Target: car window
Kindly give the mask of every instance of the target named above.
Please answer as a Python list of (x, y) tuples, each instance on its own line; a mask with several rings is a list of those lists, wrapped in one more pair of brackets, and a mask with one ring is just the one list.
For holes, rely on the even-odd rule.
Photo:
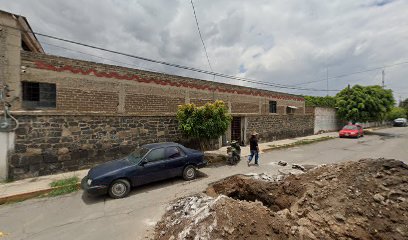
[(352, 125), (346, 125), (348, 126), (344, 126), (343, 129), (351, 130), (355, 130), (358, 128), (356, 126)]
[(166, 158), (168, 159), (180, 157), (185, 155), (182, 151), (182, 150), (177, 147), (168, 147), (166, 150)]
[(157, 148), (159, 149), (154, 149), (148, 154), (146, 158), (148, 162), (153, 162), (165, 159), (165, 148)]
[(133, 152), (130, 154), (128, 158), (131, 162), (136, 163), (140, 162), (141, 159), (148, 153), (149, 149), (143, 148), (139, 148), (137, 149)]

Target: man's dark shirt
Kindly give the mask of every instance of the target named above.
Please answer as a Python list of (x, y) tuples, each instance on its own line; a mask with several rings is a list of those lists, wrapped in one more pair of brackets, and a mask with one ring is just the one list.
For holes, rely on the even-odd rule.
[(255, 138), (250, 138), (250, 150), (259, 150), (257, 149), (258, 145), (258, 140)]

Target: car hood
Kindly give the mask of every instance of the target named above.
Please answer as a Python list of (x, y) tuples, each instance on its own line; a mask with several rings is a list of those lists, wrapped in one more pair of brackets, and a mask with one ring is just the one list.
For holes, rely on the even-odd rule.
[(88, 177), (92, 179), (111, 173), (124, 169), (132, 165), (128, 159), (127, 157), (122, 159), (110, 161), (96, 166), (90, 169), (88, 173)]

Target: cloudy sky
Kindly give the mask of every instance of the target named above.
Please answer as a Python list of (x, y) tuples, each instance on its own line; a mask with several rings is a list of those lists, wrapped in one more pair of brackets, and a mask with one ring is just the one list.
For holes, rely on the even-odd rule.
[[(348, 85), (361, 84), (366, 85), (381, 84), (381, 70), (384, 66), (386, 86), (394, 90), (396, 99), (408, 97), (408, 0), (402, 0), (284, 0), (194, 0), (197, 17), (213, 70), (217, 72), (274, 84), (287, 85), (320, 91), (286, 89), (215, 77), (216, 81), (231, 83), (298, 94), (325, 95), (327, 86), (326, 79), (328, 71), (330, 90), (342, 89)], [(190, 0), (69, 0), (0, 0), (0, 9), (27, 17), (34, 31), (126, 53), (202, 69), (209, 70), (209, 68), (196, 26)], [(40, 37), (41, 42), (48, 53), (119, 65), (131, 66), (163, 72), (212, 80), (211, 76), (196, 73), (111, 54)], [(377, 69), (358, 74), (349, 74), (371, 69)], [(329, 91), (331, 96), (337, 91)]]

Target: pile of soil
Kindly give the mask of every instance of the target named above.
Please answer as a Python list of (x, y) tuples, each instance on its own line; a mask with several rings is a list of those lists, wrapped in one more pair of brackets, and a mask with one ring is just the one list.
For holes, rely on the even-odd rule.
[(400, 161), (383, 159), (364, 159), (359, 161), (318, 167), (299, 175), (290, 175), (279, 181), (264, 181), (246, 176), (233, 176), (213, 184), (207, 189), (206, 193), (181, 199), (170, 205), (166, 214), (156, 227), (155, 239), (300, 239), (408, 239), (408, 166)]

